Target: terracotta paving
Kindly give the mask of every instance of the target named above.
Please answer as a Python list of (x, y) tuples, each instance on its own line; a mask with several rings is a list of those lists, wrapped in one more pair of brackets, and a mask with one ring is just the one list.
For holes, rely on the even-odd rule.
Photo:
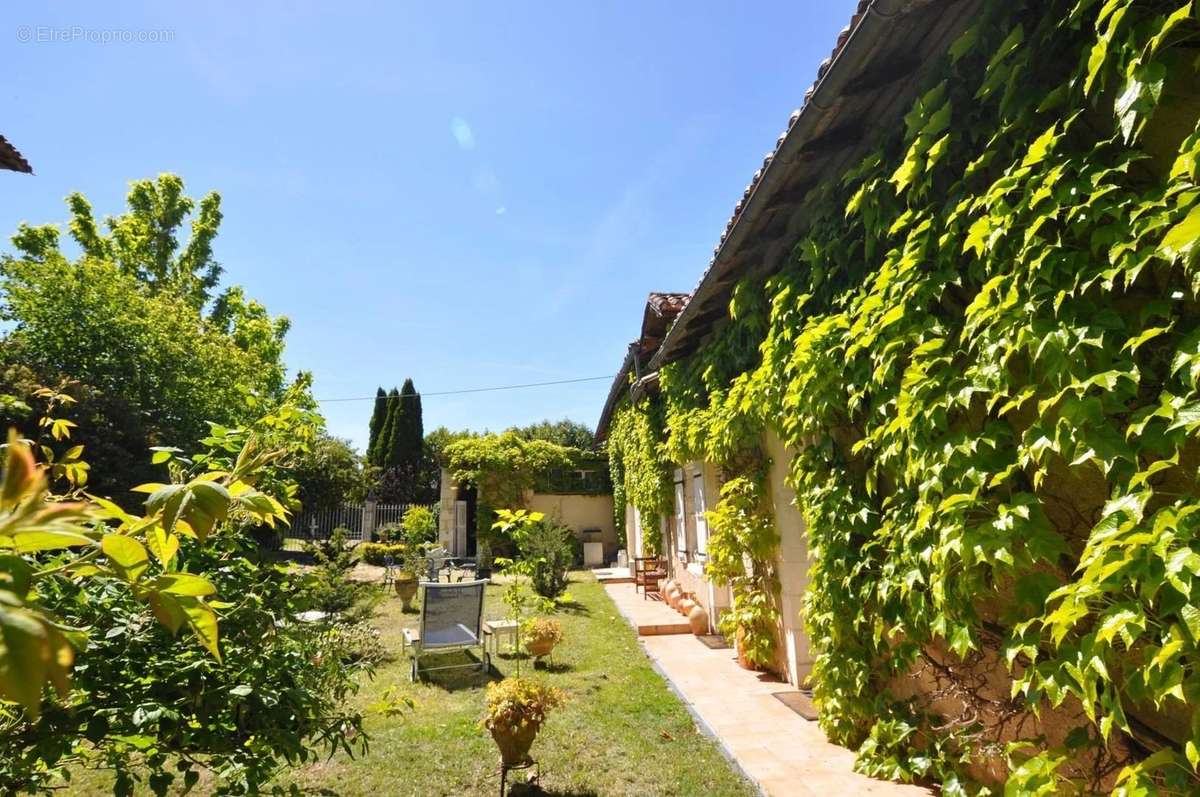
[[(739, 668), (732, 649), (710, 649), (690, 634), (645, 636), (640, 641), (646, 652), (743, 771), (770, 797), (842, 797), (850, 795), (878, 795), (898, 797), (918, 797), (932, 794), (924, 788), (876, 780), (853, 772), (854, 753), (827, 741), (816, 723), (805, 720), (773, 696), (774, 692), (797, 691), (788, 684), (769, 676)], [(622, 584), (604, 586), (623, 613), (635, 603), (625, 596)], [(672, 611), (659, 603), (658, 608)]]
[(591, 572), (601, 584), (619, 583), (634, 583), (634, 577), (628, 567), (614, 567), (593, 568)]
[(618, 609), (628, 622), (636, 628), (639, 636), (688, 634), (690, 639), (691, 630), (687, 620), (663, 602), (662, 598), (652, 593), (647, 599), (633, 583), (621, 582), (606, 582), (603, 587), (616, 604)]

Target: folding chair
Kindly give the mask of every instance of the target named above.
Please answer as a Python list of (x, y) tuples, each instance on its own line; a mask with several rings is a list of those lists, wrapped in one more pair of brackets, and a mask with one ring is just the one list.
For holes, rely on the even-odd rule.
[[(484, 672), (490, 671), (490, 657), (485, 646), (482, 631), (483, 598), (487, 579), (469, 582), (449, 583), (424, 582), (420, 585), (424, 591), (419, 629), (404, 629), (404, 648), (412, 647), (410, 677), (414, 682), (424, 673), (440, 670), (472, 668), (477, 667)], [(481, 653), (479, 663), (423, 667), (420, 660), (424, 654), (467, 651), (477, 647)]]

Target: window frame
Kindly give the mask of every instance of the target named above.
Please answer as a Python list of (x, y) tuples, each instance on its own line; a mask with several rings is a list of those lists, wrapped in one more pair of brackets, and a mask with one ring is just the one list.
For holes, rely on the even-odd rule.
[(693, 502), (692, 511), (694, 527), (694, 552), (697, 558), (702, 560), (707, 558), (707, 544), (709, 533), (706, 515), (707, 504), (706, 487), (703, 465), (698, 464), (692, 467), (692, 494)]

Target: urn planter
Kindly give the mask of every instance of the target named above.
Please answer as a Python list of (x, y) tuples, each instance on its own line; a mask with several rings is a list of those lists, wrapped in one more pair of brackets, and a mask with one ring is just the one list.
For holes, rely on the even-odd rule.
[(402, 600), (402, 607), (404, 611), (410, 611), (412, 607), (412, 602), (416, 595), (418, 590), (418, 581), (416, 577), (411, 575), (397, 575), (394, 582), (394, 588), (397, 595)]

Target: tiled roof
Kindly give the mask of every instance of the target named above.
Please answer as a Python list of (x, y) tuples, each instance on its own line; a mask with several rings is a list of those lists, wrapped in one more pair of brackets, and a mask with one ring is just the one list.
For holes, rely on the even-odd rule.
[(657, 350), (672, 322), (687, 304), (691, 294), (683, 293), (651, 292), (647, 297), (639, 339), (630, 343), (627, 353), (620, 370), (613, 381), (600, 418), (597, 424), (596, 439), (600, 443), (606, 436), (612, 413), (620, 399), (629, 388), (629, 373), (640, 373), (640, 369)]
[(751, 179), (733, 210), (687, 308), (683, 311), (650, 365), (651, 369), (691, 352), (713, 323), (726, 315), (729, 294), (736, 280), (752, 269), (767, 274), (777, 269), (788, 248), (783, 242), (796, 240), (803, 225), (802, 210), (810, 191), (825, 179), (836, 177), (869, 142), (871, 133), (886, 129), (900, 116), (914, 94), (919, 72), (934, 61), (971, 21), (982, 0), (859, 0), (847, 26), (840, 32), (829, 57), (818, 66), (816, 82), (805, 92), (802, 106), (791, 114), (786, 128)]
[(20, 172), (32, 174), (32, 169), (29, 164), (17, 149), (13, 146), (2, 136), (0, 136), (0, 168)]

